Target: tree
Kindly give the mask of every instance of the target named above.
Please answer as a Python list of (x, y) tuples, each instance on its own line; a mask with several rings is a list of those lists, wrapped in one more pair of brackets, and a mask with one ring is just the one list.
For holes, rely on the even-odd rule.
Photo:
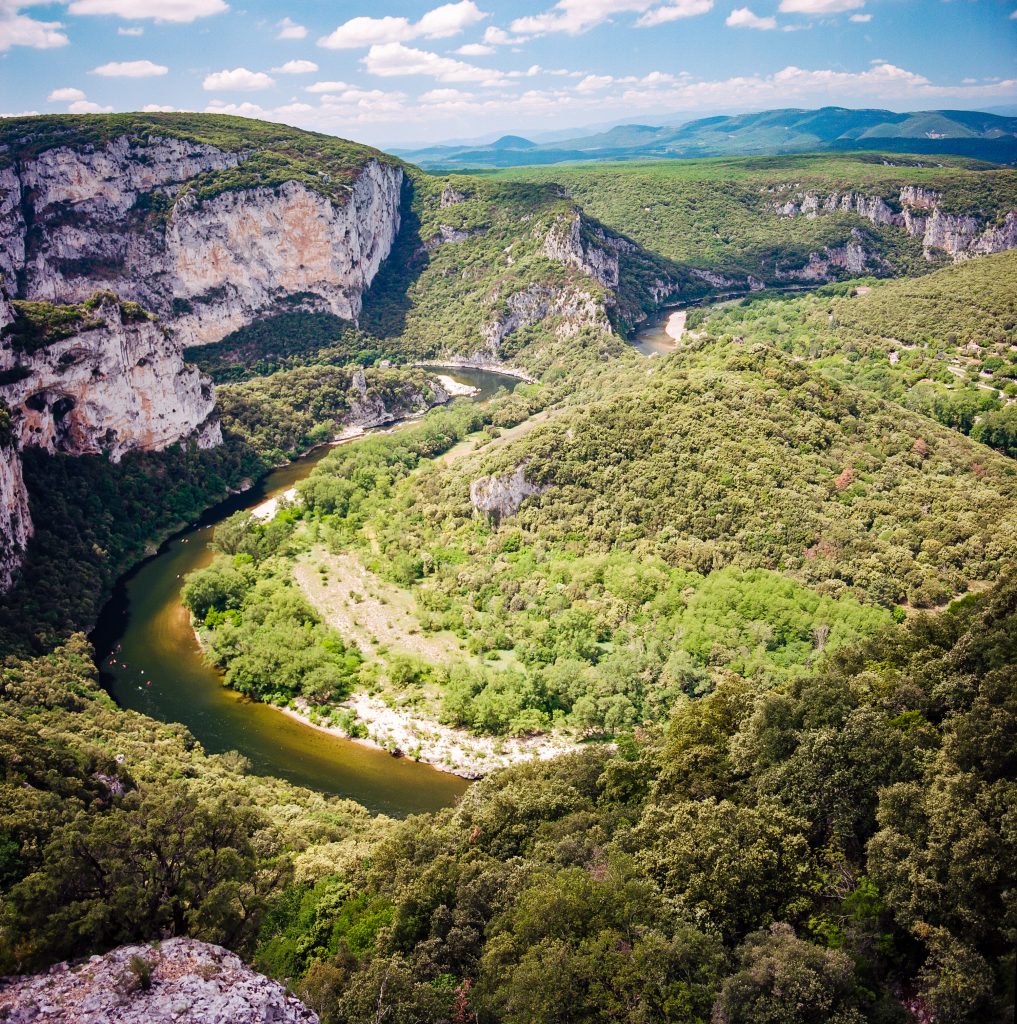
[(783, 923), (774, 923), (769, 930), (751, 934), (738, 951), (740, 970), (725, 980), (715, 1006), (713, 1019), (716, 1024), (863, 1024), (864, 1018), (858, 1008), (855, 993), (856, 985), (852, 960), (845, 952), (828, 950), (797, 938), (792, 927)]

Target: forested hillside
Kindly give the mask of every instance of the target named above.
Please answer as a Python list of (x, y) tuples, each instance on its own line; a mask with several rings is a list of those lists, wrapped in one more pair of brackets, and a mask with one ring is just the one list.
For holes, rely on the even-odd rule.
[[(132, 207), (132, 224), (168, 224), (177, 203), (283, 194), (297, 184), (335, 214), (365, 159), (402, 175), (385, 215), (395, 241), (343, 319), (319, 292), (259, 292), (237, 331), (223, 293), (220, 339), (184, 350), (214, 382), (222, 446), (203, 449), (191, 435), (161, 451), (128, 451), (120, 462), (27, 446), (22, 458), (35, 532), (0, 620), (0, 972), (25, 972), (129, 942), (183, 934), (226, 945), (292, 988), (330, 1024), (563, 1024), (567, 1022), (1003, 1024), (1014, 1009), (1017, 594), (1017, 374), (1014, 252), (1017, 171), (960, 160), (850, 155), (515, 169), (497, 174), (432, 176), (367, 148), (295, 130), (197, 114), (8, 121), (4, 158), (159, 137), (215, 147), (238, 163), (177, 181), (156, 206)], [(454, 807), (399, 822), (256, 772), (241, 752), (210, 756), (183, 726), (120, 709), (101, 687), (87, 632), (121, 574), (231, 491), (243, 513), (219, 512), (208, 555), (179, 570), (159, 630), (180, 632), (195, 663), (243, 709), (259, 699), (310, 725), (436, 766), (480, 779)], [(4, 344), (25, 354), (79, 336), (88, 306), (16, 299)], [(302, 481), (264, 505), (240, 494), (274, 467), (345, 435)], [(454, 361), (512, 371), (512, 387), (453, 400), (432, 364)], [(645, 318), (681, 305), (684, 317), (658, 356), (631, 344)], [(131, 655), (132, 691), (148, 676)], [(176, 339), (172, 315), (152, 330)]]

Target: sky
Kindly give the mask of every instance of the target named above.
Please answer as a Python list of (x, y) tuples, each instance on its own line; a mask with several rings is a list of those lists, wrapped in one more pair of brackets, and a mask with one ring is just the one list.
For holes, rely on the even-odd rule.
[(414, 146), (452, 139), (492, 139), (505, 132), (536, 133), (622, 121), (669, 125), (700, 116), (782, 107), (883, 107), (900, 111), (947, 108), (982, 109), (1017, 105), (1017, 0), (557, 0), (464, 0), (443, 4), (414, 0), (62, 0), (0, 0), (0, 114), (166, 110), (219, 111), (278, 121), (382, 146)]

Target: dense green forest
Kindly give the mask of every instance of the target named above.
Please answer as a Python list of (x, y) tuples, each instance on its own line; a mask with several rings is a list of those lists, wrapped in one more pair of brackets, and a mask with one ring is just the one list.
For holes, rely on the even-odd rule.
[(582, 165), (545, 168), (515, 168), (490, 174), (495, 181), (557, 182), (590, 215), (617, 229), (650, 251), (688, 267), (734, 275), (754, 274), (767, 284), (780, 281), (777, 271), (804, 266), (810, 253), (859, 239), (888, 275), (921, 273), (926, 267), (919, 242), (896, 229), (875, 227), (849, 214), (829, 214), (813, 219), (779, 217), (774, 207), (788, 195), (810, 190), (822, 195), (852, 191), (896, 203), (901, 187), (910, 183), (940, 191), (942, 207), (952, 212), (976, 213), (992, 222), (1017, 205), (1017, 177), (1012, 171), (945, 157), (931, 165), (861, 154)]
[[(399, 236), (354, 326), (293, 295), (268, 317), (187, 356), (215, 379), (225, 444), (206, 452), (187, 442), (120, 461), (23, 452), (35, 533), (0, 623), (0, 973), (24, 972), (135, 940), (182, 933), (226, 945), (292, 988), (329, 1023), (702, 1022), (787, 1024), (1006, 1021), (1014, 1006), (1017, 673), (1017, 379), (1013, 253), (946, 266), (903, 233), (846, 215), (781, 219), (772, 200), (792, 186), (894, 197), (904, 183), (934, 186), (947, 208), (993, 221), (1017, 204), (1017, 172), (972, 164), (826, 156), (520, 169), (492, 175), (430, 177), (407, 166)], [(241, 512), (218, 523), (212, 563), (187, 577), (182, 594), (208, 659), (235, 690), (362, 738), (351, 694), (494, 744), (562, 738), (574, 752), (493, 772), (450, 809), (400, 822), (254, 772), (240, 753), (209, 756), (185, 728), (119, 709), (101, 687), (86, 632), (121, 574), (218, 500), (340, 431), (359, 408), (418, 413), (436, 398), (422, 359), (478, 355), (524, 368), (537, 379), (481, 404), (456, 400), (398, 431), (334, 448), (269, 520)], [(179, 195), (299, 180), (341, 203), (370, 150), (309, 132), (198, 115), (4, 121), (0, 145), (47, 147), (164, 135), (244, 153), (238, 167), (193, 178)], [(860, 238), (884, 279), (843, 280), (801, 295), (747, 291), (751, 274), (771, 286), (821, 248)], [(17, 303), (12, 339), (23, 352), (89, 326), (88, 307)], [(644, 315), (734, 292), (735, 300), (689, 312), (686, 332), (669, 355), (643, 359), (628, 342)], [(159, 201), (131, 212), (133, 226), (169, 215)]]
[(192, 934), (237, 947), (263, 970), (289, 980), (327, 1022), (362, 1022), (381, 1010), (392, 1020), (621, 1021), (722, 1019), (732, 1022), (906, 1021), (903, 1003), (921, 993), (922, 1006), (939, 1021), (1002, 1020), (1013, 995), (1014, 759), (1017, 594), (1011, 582), (827, 656), (813, 671), (763, 692), (732, 673), (709, 695), (679, 701), (666, 729), (635, 732), (612, 754), (590, 753), (502, 771), (472, 789), (456, 808), (396, 825), (368, 817), (354, 805), (245, 775), (242, 758), (206, 758), (181, 729), (116, 710), (96, 685), (88, 648), (78, 639), (43, 659), (9, 662), (3, 673), (3, 907), (0, 960), (8, 971), (153, 934)]
[(762, 297), (691, 316), (689, 324), (721, 339), (747, 335), (794, 357), (809, 361), (833, 379), (875, 392), (1006, 453), (1017, 451), (1017, 438), (1014, 400), (1017, 396), (1017, 295), (1012, 284), (1017, 277), (1017, 259), (1012, 251), (943, 269), (920, 279), (849, 285), (829, 285), (806, 297)]

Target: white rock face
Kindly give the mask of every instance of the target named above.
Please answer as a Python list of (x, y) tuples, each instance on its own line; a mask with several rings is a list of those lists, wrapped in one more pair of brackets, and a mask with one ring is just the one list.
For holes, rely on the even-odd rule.
[[(236, 956), (223, 948), (185, 938), (173, 938), (156, 945), (125, 946), (81, 962), (60, 964), (39, 975), (8, 978), (0, 981), (0, 1018), (7, 1024), (183, 1024), (319, 1024), (317, 1015), (289, 994), (282, 985), (254, 972)], [(134, 957), (148, 965), (151, 985), (144, 987), (131, 964)]]
[(170, 322), (183, 345), (215, 341), (275, 306), (282, 297), (305, 292), (317, 297), (317, 307), (351, 321), (359, 317), (363, 295), (389, 253), (398, 230), (402, 170), (371, 159), (357, 180), (348, 203), (340, 207), (300, 184), (291, 182), (277, 188), (225, 193), (203, 204), (186, 197), (177, 207), (166, 231), (166, 254), (173, 295), (179, 309), (187, 302), (191, 311), (178, 313)]
[(0, 449), (0, 592), (5, 591), (9, 588), (21, 563), (26, 545), (33, 532), (28, 496), (23, 477), (21, 461), (14, 445), (2, 445)]
[(248, 154), (223, 152), (211, 146), (157, 138), (143, 145), (122, 137), (104, 147), (55, 148), (0, 172), (0, 271), (8, 282), (18, 282), (17, 297), (63, 303), (82, 302), (97, 290), (110, 290), (160, 315), (180, 345), (212, 342), (272, 309), (285, 296), (307, 292), (310, 305), (352, 320), (360, 314), (361, 298), (390, 250), (398, 229), (403, 170), (375, 159), (366, 161), (342, 205), (298, 182), (223, 192), (203, 202), (192, 194), (173, 199), (194, 175), (237, 166)]
[(515, 514), (527, 498), (544, 492), (548, 487), (529, 482), (525, 476), (526, 464), (518, 466), (512, 473), (481, 477), (471, 482), (470, 489), (470, 500), (476, 511), (497, 523)]
[(480, 331), (485, 348), (476, 355), (483, 358), (475, 365), (487, 365), (483, 359), (496, 366), (501, 358), (500, 347), (502, 341), (522, 326), (537, 323), (549, 316), (561, 317), (560, 323), (554, 328), (558, 338), (572, 337), (585, 327), (590, 327), (607, 334), (612, 333), (604, 302), (582, 288), (570, 287), (555, 289), (539, 285), (532, 285), (511, 295), (504, 301), (509, 310), (506, 314), (481, 326)]
[(843, 272), (855, 277), (865, 273), (871, 263), (877, 259), (869, 255), (857, 240), (844, 246), (825, 248), (822, 253), (812, 253), (804, 267), (789, 269), (783, 269), (778, 266), (775, 272), (776, 277), (783, 280), (796, 280), (808, 282), (816, 282), (827, 281)]
[(613, 240), (602, 231), (595, 231), (597, 245), (582, 236), (583, 217), (576, 209), (570, 217), (558, 219), (546, 234), (544, 242), (544, 251), (548, 258), (558, 262), (576, 267), (608, 288), (616, 288), (619, 283), (619, 261), (616, 247), (612, 242), (623, 243), (622, 239)]
[(212, 416), (215, 402), (214, 387), (195, 367), (186, 365), (177, 346), (156, 321), (126, 318), (117, 302), (107, 299), (93, 312), (95, 327), (49, 345), (33, 353), (4, 352), (8, 362), (28, 374), (23, 379), (0, 387), (0, 396), (11, 409), (14, 431), (20, 447), (35, 446), (72, 454), (106, 454), (115, 462), (131, 449), (160, 450), (186, 436), (195, 435), (201, 448), (221, 444), (220, 424)]
[(913, 237), (920, 237), (927, 257), (932, 257), (932, 250), (946, 251), (957, 261), (973, 256), (990, 254), (1017, 248), (1017, 211), (1009, 211), (1000, 225), (986, 226), (975, 216), (951, 214), (942, 211), (942, 195), (936, 191), (915, 186), (905, 186), (900, 190), (898, 201), (900, 212), (896, 212), (881, 197), (869, 197), (853, 192), (822, 195), (815, 192), (799, 192), (774, 207), (778, 215), (815, 217), (823, 213), (836, 212), (853, 213), (877, 225), (897, 227)]
[[(341, 204), (299, 183), (226, 191), (204, 201), (182, 191), (194, 176), (233, 169), (251, 155), (169, 138), (134, 139), (124, 136), (102, 146), (55, 147), (0, 170), (0, 330), (13, 319), (7, 297), (71, 304), (83, 302), (99, 291), (110, 291), (157, 314), (168, 330), (153, 322), (124, 323), (115, 303), (97, 311), (98, 326), (27, 356), (0, 345), (0, 371), (23, 370), (22, 379), (0, 387), (0, 396), (11, 406), (17, 443), (78, 454), (105, 452), (115, 461), (130, 449), (158, 450), (192, 434), (204, 448), (221, 442), (211, 384), (181, 360), (181, 346), (215, 341), (276, 307), (282, 298), (300, 293), (303, 308), (323, 310), (353, 321), (360, 313), (363, 294), (389, 252), (397, 232), (403, 171), (376, 159), (368, 159)], [(0, 567), (0, 590), (6, 588), (30, 524), (16, 453), (1, 456), (9, 513), (0, 512), (0, 544), (7, 569)], [(361, 412), (367, 422), (377, 410), (366, 406)]]

